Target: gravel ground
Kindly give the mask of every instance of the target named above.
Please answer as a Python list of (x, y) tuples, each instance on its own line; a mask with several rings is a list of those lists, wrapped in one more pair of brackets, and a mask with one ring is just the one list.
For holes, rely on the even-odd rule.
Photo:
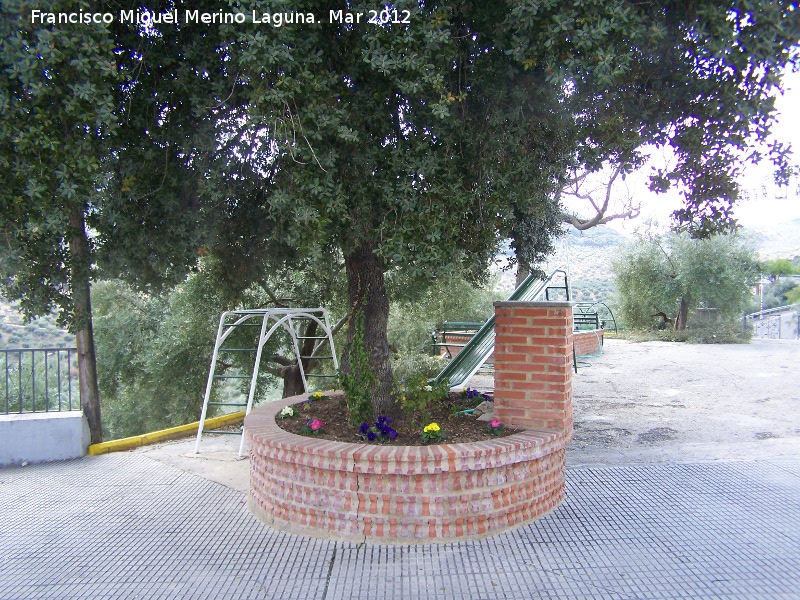
[(568, 464), (618, 464), (764, 458), (782, 456), (800, 456), (800, 342), (783, 340), (753, 340), (750, 344), (728, 345), (699, 345), (663, 342), (634, 343), (609, 338), (602, 356), (585, 361), (573, 379), (574, 439), (568, 451)]

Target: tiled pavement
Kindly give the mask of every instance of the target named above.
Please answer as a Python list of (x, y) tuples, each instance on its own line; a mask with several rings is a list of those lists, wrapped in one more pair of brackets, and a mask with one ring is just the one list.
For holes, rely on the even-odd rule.
[(0, 599), (66, 598), (353, 599), (393, 598), (514, 599), (549, 598), (800, 598), (800, 458), (753, 461), (573, 468), (568, 471), (568, 498), (556, 511), (536, 522), (483, 541), (441, 545), (386, 547), (318, 540), (273, 531), (248, 514), (244, 494), (135, 453), (121, 453), (52, 464), (0, 469)]

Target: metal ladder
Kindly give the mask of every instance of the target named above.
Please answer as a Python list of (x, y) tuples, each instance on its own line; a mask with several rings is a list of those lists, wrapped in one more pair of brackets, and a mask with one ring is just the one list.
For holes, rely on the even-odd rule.
[[(325, 374), (305, 373), (302, 359), (332, 360), (334, 370), (339, 370), (328, 313), (325, 308), (277, 308), (270, 309), (236, 310), (223, 312), (219, 322), (196, 440), (195, 453), (199, 453), (203, 433), (229, 433), (204, 429), (208, 406), (228, 406), (245, 407), (245, 416), (251, 411), (255, 393), (263, 348), (272, 335), (279, 330), (287, 331), (298, 363), (304, 390), (308, 393), (308, 377), (332, 378), (337, 375)], [(213, 383), (218, 380), (231, 378), (240, 379), (250, 379), (249, 392), (247, 402), (210, 402)], [(215, 373), (219, 355), (227, 352), (242, 352), (255, 353), (253, 370), (251, 375), (219, 375)], [(255, 348), (232, 348), (222, 346), (228, 338), (238, 327), (260, 327), (258, 342)], [(300, 330), (301, 324), (309, 321), (315, 321), (322, 331), (323, 335), (315, 336), (304, 336)], [(313, 350), (309, 356), (301, 356), (301, 342), (307, 339), (315, 340)], [(327, 342), (330, 348), (330, 355), (317, 356), (317, 351)], [(244, 435), (242, 435), (238, 456), (242, 457), (244, 446)]]

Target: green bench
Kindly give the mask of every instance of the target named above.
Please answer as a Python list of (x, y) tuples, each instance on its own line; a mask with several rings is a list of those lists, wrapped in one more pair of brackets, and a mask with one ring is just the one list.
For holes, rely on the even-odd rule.
[[(432, 335), (432, 354), (435, 356), (441, 352), (441, 348), (445, 348), (448, 358), (452, 358), (451, 347), (456, 348), (463, 348), (474, 335), (485, 324), (481, 322), (457, 322), (445, 321)], [(449, 334), (450, 340), (447, 339)]]
[(598, 329), (601, 329), (602, 324), (597, 312), (589, 312), (585, 313), (581, 312), (573, 312), (573, 324), (575, 330)]

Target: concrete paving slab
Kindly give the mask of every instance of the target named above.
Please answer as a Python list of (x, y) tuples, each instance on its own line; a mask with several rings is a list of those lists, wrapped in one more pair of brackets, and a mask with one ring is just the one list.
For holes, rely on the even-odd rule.
[(238, 456), (241, 437), (237, 435), (216, 436), (207, 434), (202, 437), (199, 453), (195, 453), (195, 438), (169, 441), (138, 448), (131, 452), (145, 455), (149, 458), (226, 486), (234, 490), (247, 493), (249, 486), (249, 459), (246, 447), (243, 458)]
[(421, 599), (726, 598), (800, 598), (800, 458), (741, 461), (569, 468), (566, 501), (541, 520), (486, 540), (429, 546), (382, 546), (326, 541), (278, 532), (257, 521), (246, 509), (244, 494), (140, 453), (128, 452), (0, 471), (0, 599), (212, 598), (217, 599), (342, 599), (407, 598)]
[(57, 463), (0, 469), (0, 600), (74, 598), (352, 599), (393, 598), (479, 599), (584, 598), (800, 598), (800, 467), (798, 403), (800, 345), (790, 342), (759, 342), (746, 346), (698, 346), (610, 341), (603, 356), (581, 369), (575, 380), (576, 441), (568, 452), (567, 498), (559, 508), (538, 521), (486, 540), (429, 546), (381, 546), (324, 541), (278, 532), (257, 521), (245, 508), (249, 461), (237, 459), (238, 437), (205, 438), (198, 456), (192, 438), (131, 451)]
[(633, 343), (608, 338), (602, 356), (583, 362), (573, 380), (574, 438), (568, 452), (568, 464), (618, 464), (759, 458), (779, 456), (800, 456), (800, 342), (783, 340), (754, 340), (749, 344), (710, 345), (658, 342)]

